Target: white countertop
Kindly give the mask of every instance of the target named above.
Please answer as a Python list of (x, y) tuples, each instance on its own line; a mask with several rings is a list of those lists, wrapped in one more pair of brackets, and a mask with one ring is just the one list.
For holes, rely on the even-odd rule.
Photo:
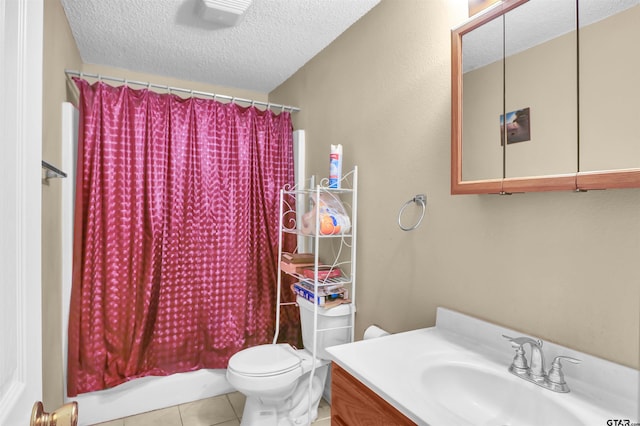
[(640, 421), (640, 371), (547, 342), (543, 346), (547, 368), (551, 365), (551, 360), (558, 355), (566, 355), (583, 360), (580, 365), (566, 364), (563, 369), (566, 380), (572, 391), (565, 394), (553, 392), (511, 375), (507, 370), (515, 353), (502, 334), (521, 337), (522, 333), (501, 327), (443, 308), (438, 308), (436, 326), (327, 348), (334, 361), (413, 421), (421, 425), (448, 425), (446, 413), (442, 414), (433, 401), (425, 401), (419, 377), (421, 369), (432, 360), (455, 358), (474, 363), (490, 366), (497, 372), (521, 381), (535, 392), (545, 392), (544, 396), (553, 398), (560, 404), (566, 404), (579, 414), (581, 420), (595, 425), (606, 425), (608, 419), (629, 419), (631, 424)]

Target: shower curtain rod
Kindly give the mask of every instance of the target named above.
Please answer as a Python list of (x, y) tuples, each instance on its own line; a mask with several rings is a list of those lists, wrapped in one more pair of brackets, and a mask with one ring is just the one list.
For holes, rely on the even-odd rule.
[(70, 76), (78, 76), (81, 78), (87, 77), (102, 80), (112, 81), (122, 83), (126, 85), (133, 84), (150, 88), (157, 88), (169, 91), (187, 93), (191, 95), (197, 95), (211, 97), (215, 100), (220, 99), (228, 100), (232, 103), (241, 104), (260, 105), (266, 107), (266, 109), (280, 110), (284, 111), (288, 110), (292, 113), (301, 111), (296, 107), (265, 102), (207, 92), (200, 91), (146, 82), (132, 80), (95, 74), (86, 73), (73, 70), (65, 70), (66, 77), (70, 79)]

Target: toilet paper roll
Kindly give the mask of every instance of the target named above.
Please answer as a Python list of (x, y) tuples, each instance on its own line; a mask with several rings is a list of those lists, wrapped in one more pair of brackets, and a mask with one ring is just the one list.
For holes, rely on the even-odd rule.
[(391, 334), (390, 333), (383, 329), (382, 329), (375, 325), (371, 325), (365, 330), (363, 338), (364, 340), (381, 337), (384, 336)]

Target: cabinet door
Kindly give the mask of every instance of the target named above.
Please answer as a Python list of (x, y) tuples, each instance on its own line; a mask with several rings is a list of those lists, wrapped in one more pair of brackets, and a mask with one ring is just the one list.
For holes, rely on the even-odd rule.
[(505, 14), (505, 117), (501, 122), (504, 132), (503, 139), (507, 139), (505, 158), (505, 177), (509, 178), (569, 174), (577, 173), (577, 80), (578, 76), (577, 67), (576, 5), (574, 0), (557, 0), (553, 2), (553, 19), (549, 19), (551, 3), (544, 0), (531, 0)]
[(416, 425), (414, 423), (374, 392), (333, 362), (332, 367), (332, 384), (331, 411), (332, 425), (345, 426), (361, 426)]
[(462, 93), (462, 181), (475, 181), (503, 178), (503, 147), (500, 142), (499, 118), (503, 112), (504, 87), (503, 62), (503, 18), (499, 17), (463, 35), (462, 40), (462, 82), (464, 89)]
[(640, 50), (637, 45), (640, 35), (640, 0), (628, 0), (615, 5), (621, 8), (610, 7), (607, 2), (581, 2), (579, 10), (580, 14), (580, 172), (640, 168), (640, 135), (634, 128), (640, 121), (640, 110), (637, 105), (640, 94), (640, 85), (637, 78), (640, 73)]

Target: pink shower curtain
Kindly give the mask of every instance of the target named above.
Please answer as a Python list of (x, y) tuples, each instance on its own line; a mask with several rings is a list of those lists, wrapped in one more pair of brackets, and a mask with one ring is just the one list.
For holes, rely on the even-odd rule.
[[(68, 341), (68, 392), (70, 396), (114, 386), (137, 377), (169, 374), (205, 368), (225, 368), (230, 355), (246, 347), (270, 342), (274, 333), (277, 268), (279, 188), (293, 182), (292, 126), (289, 112), (277, 114), (204, 99), (187, 98), (124, 87), (115, 88), (99, 82), (92, 85), (81, 79), (75, 80), (80, 90), (80, 120), (74, 248), (74, 266)], [(299, 344), (299, 322), (295, 310), (282, 309), (281, 340)], [(292, 236), (285, 242), (289, 251), (296, 242)]]

